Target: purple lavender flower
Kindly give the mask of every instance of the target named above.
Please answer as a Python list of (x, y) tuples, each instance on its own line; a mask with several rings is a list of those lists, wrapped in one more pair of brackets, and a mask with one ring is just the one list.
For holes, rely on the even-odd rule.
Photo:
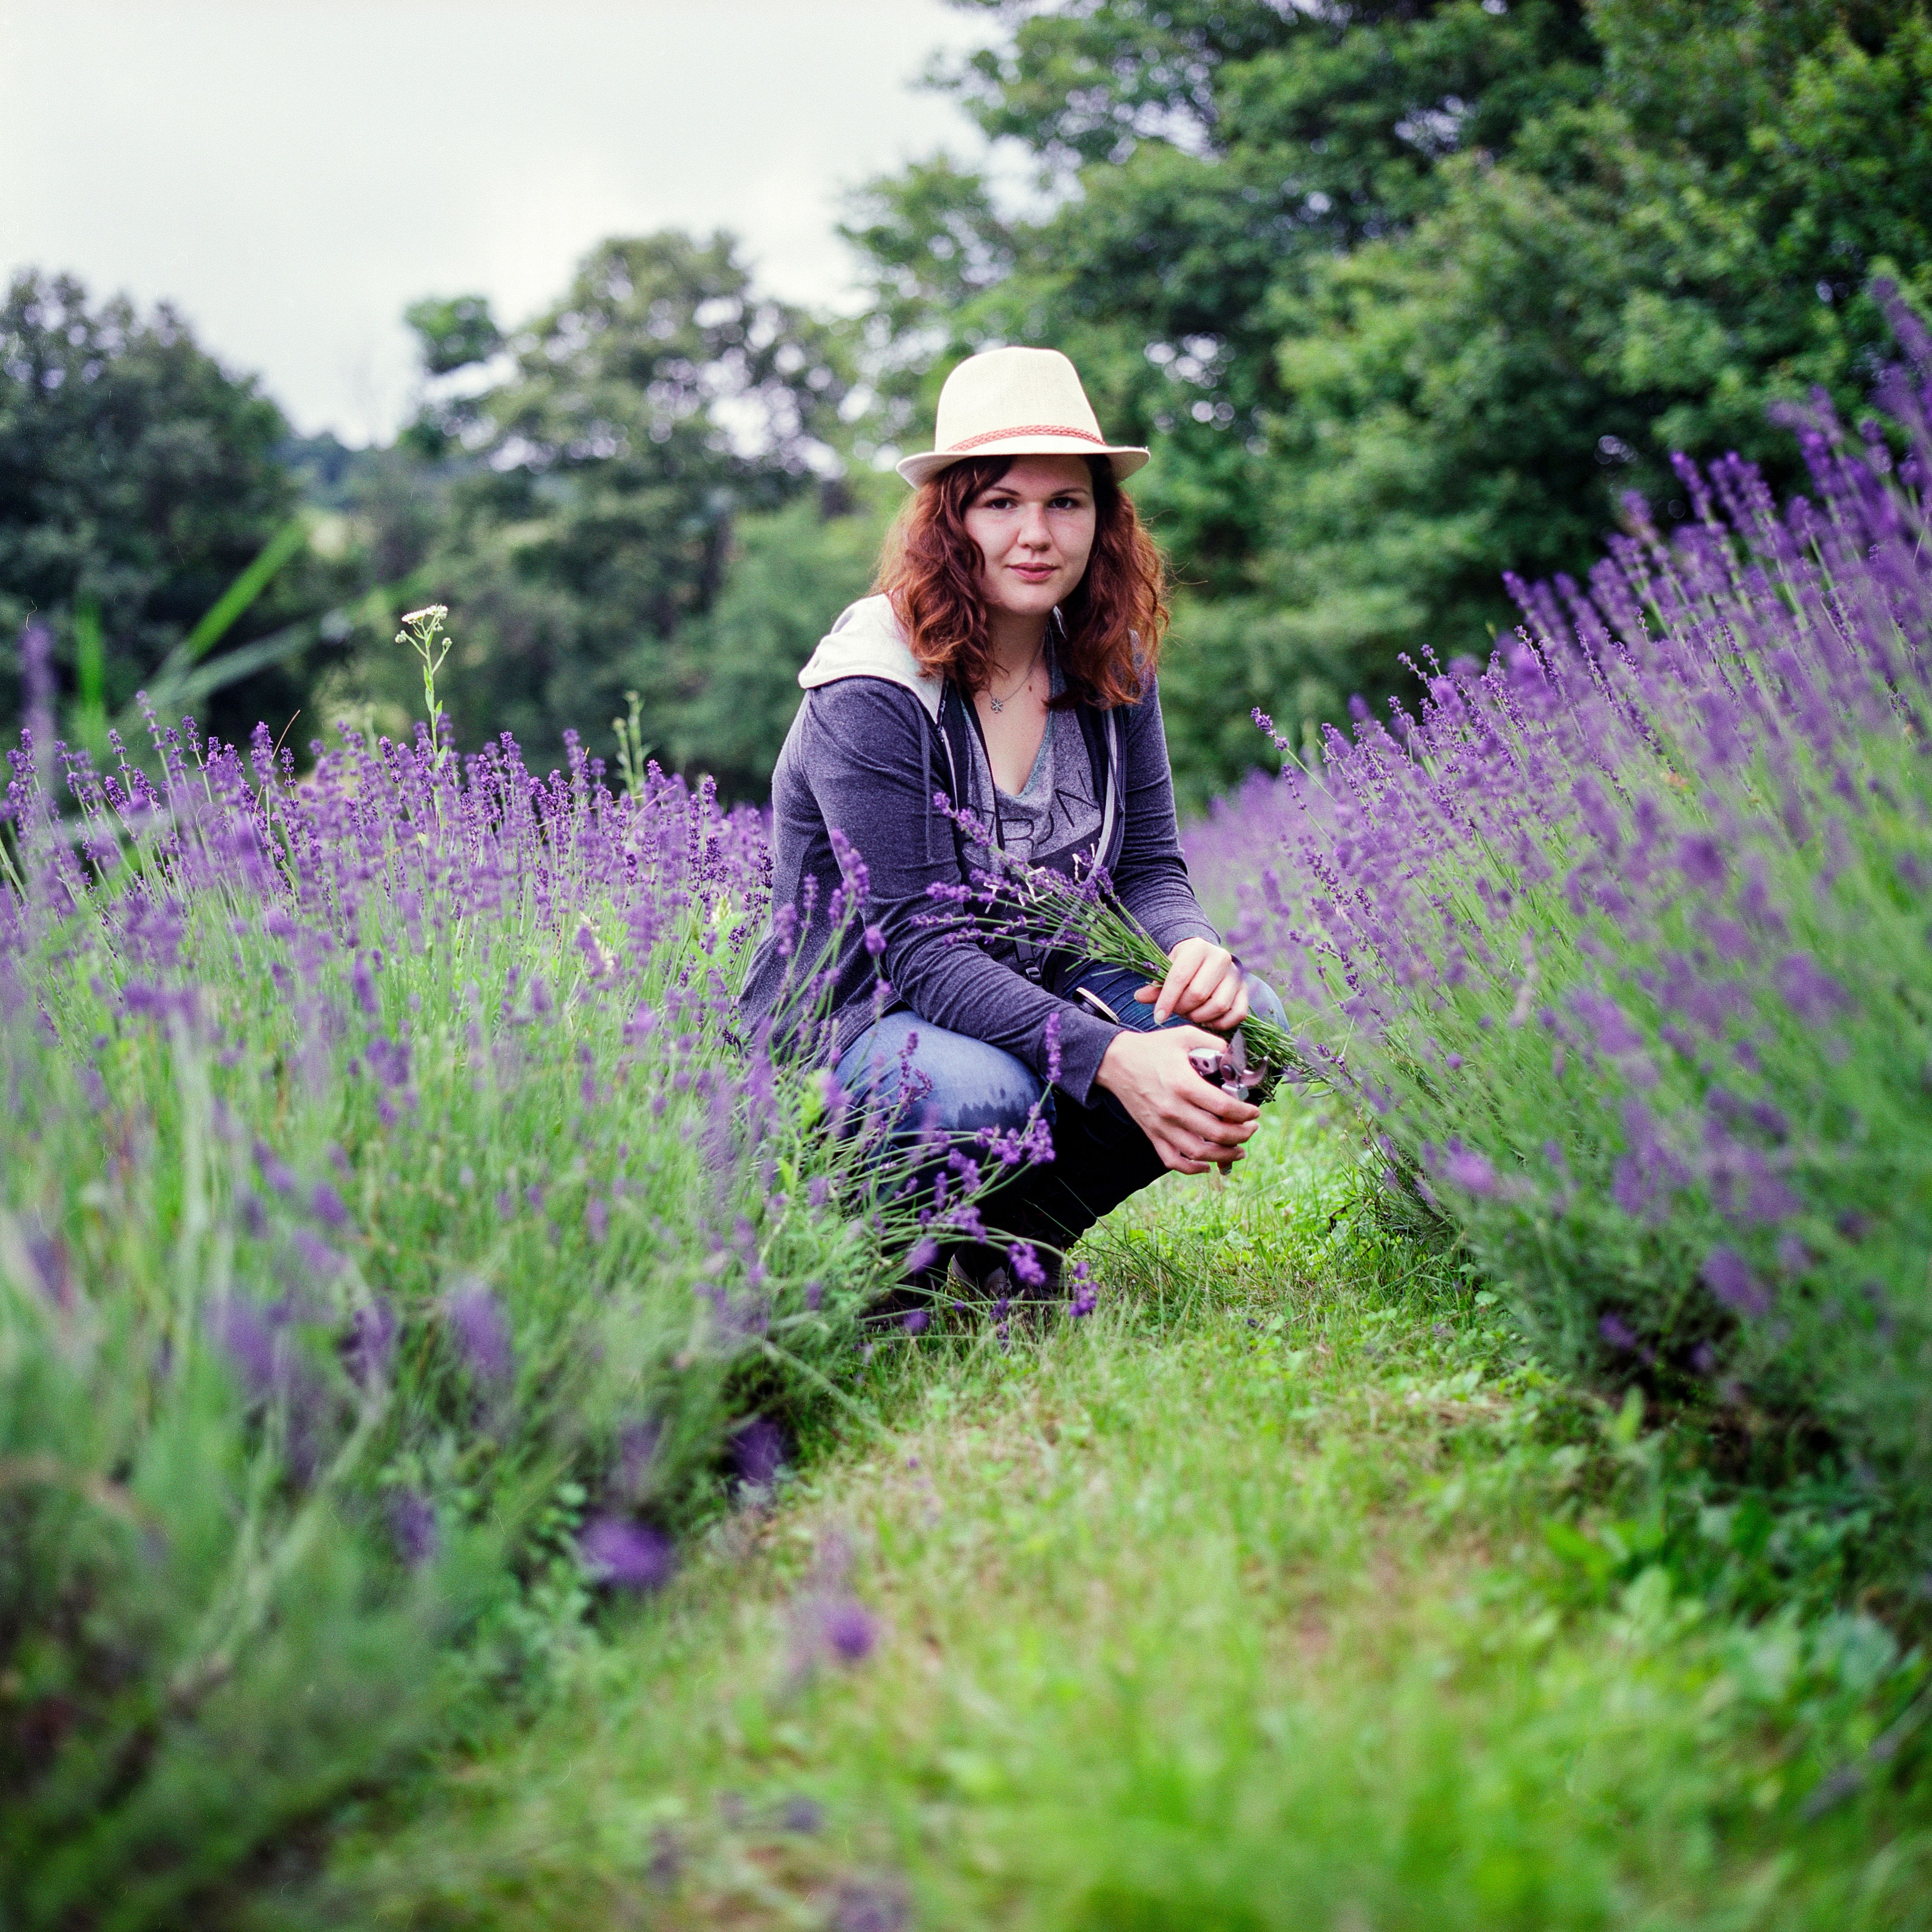
[(876, 1644), (878, 1633), (874, 1620), (864, 1606), (848, 1596), (834, 1597), (822, 1607), (820, 1625), (824, 1642), (829, 1655), (840, 1662), (849, 1664), (861, 1662), (870, 1655)]
[(1726, 1307), (1742, 1314), (1759, 1317), (1768, 1312), (1771, 1304), (1769, 1294), (1754, 1276), (1743, 1258), (1727, 1247), (1718, 1246), (1707, 1256), (1701, 1272), (1702, 1279), (1715, 1298)]
[(674, 1550), (669, 1538), (654, 1527), (628, 1517), (608, 1515), (593, 1517), (585, 1523), (578, 1538), (579, 1556), (592, 1580), (632, 1593), (658, 1588), (668, 1580), (674, 1567)]
[(328, 1181), (317, 1182), (310, 1195), (310, 1209), (318, 1220), (333, 1232), (339, 1232), (350, 1225), (351, 1217), (349, 1210), (335, 1189)]
[[(1252, 782), (1189, 839), (1190, 866), (1240, 907), (1230, 941), (1311, 1016), (1309, 1058), (1394, 1143), (1382, 1150), (1399, 1174), (1420, 1162), (1452, 1216), (1471, 1218), (1478, 1198), (1526, 1245), (1532, 1220), (1590, 1214), (1606, 1191), (1622, 1212), (1656, 1228), (1708, 1210), (1778, 1238), (1778, 1276), (1824, 1288), (1852, 1259), (1835, 1242), (1814, 1256), (1798, 1238), (1873, 1185), (1895, 1185), (1872, 1132), (1922, 1108), (1925, 1052), (1902, 1030), (1922, 991), (1928, 862), (1898, 851), (1926, 814), (1923, 760), (1900, 751), (1932, 735), (1932, 548), (1923, 503), (1900, 488), (1887, 452), (1857, 453), (1819, 400), (1802, 432), (1816, 494), (1780, 512), (1760, 478), (1739, 460), (1676, 466), (1694, 520), (1667, 536), (1640, 502), (1588, 586), (1510, 584), (1528, 622), (1484, 673), (1427, 665), (1426, 700), (1396, 736), (1354, 706), (1353, 737), (1329, 734), (1318, 772)], [(1700, 1273), (1717, 1304), (1756, 1322), (1753, 1361), (1778, 1348), (1780, 1390), (1813, 1376), (1835, 1419), (1865, 1414), (1888, 1364), (1855, 1364), (1841, 1324), (1834, 1354), (1774, 1324), (1776, 1295), (1740, 1249), (1714, 1249)], [(1643, 1358), (1673, 1288), (1640, 1249), (1522, 1283), (1564, 1325), (1584, 1316), (1604, 1344)], [(1472, 1053), (1456, 1070), (1443, 1014), (1451, 998), (1462, 1026), (1544, 1022), (1560, 1093)], [(1932, 368), (1888, 381), (1889, 435), (1910, 439), (1915, 477), (1932, 482)], [(1516, 1192), (1487, 1164), (1499, 1115), (1524, 1148), (1553, 1133), (1553, 1190)], [(1887, 1424), (1867, 1435), (1874, 1459), (1925, 1456)]]
[(1728, 865), (1718, 841), (1705, 834), (1683, 838), (1678, 843), (1676, 854), (1678, 868), (1689, 882), (1706, 892), (1721, 892), (1728, 879)]
[(322, 1283), (332, 1281), (344, 1265), (343, 1256), (309, 1228), (298, 1227), (292, 1231), (290, 1240), (310, 1272)]
[(273, 1154), (266, 1144), (257, 1141), (254, 1149), (254, 1159), (265, 1183), (277, 1193), (286, 1196), (294, 1194), (299, 1184), (293, 1170)]
[(34, 1218), (28, 1216), (22, 1230), (28, 1258), (38, 1289), (57, 1307), (68, 1309), (73, 1306), (74, 1292), (67, 1244), (57, 1235), (49, 1234)]
[(256, 1305), (242, 1298), (232, 1298), (218, 1306), (213, 1319), (218, 1340), (237, 1370), (244, 1389), (251, 1400), (264, 1400), (279, 1389), (285, 1377), (285, 1364), (276, 1327)]
[(1830, 1018), (1850, 1004), (1843, 987), (1819, 968), (1814, 959), (1804, 954), (1792, 954), (1778, 962), (1774, 970), (1774, 982), (1788, 1006), (1799, 1019), (1811, 1024)]
[(802, 1835), (814, 1834), (822, 1828), (824, 1820), (823, 1808), (808, 1798), (795, 1797), (786, 1802), (778, 1815), (781, 1828), (787, 1832)]
[(676, 1884), (684, 1867), (683, 1855), (676, 1836), (668, 1827), (658, 1826), (652, 1835), (652, 1854), (645, 1869), (646, 1880), (653, 1891), (662, 1893), (670, 1892)]
[(1580, 990), (1572, 998), (1573, 1008), (1591, 1031), (1598, 1051), (1615, 1058), (1640, 1050), (1644, 1042), (1618, 1004), (1604, 995)]
[(929, 1310), (920, 1308), (908, 1310), (902, 1318), (902, 1326), (908, 1335), (916, 1336), (925, 1332), (930, 1324), (931, 1316)]
[(1040, 1289), (1046, 1285), (1048, 1276), (1032, 1244), (1022, 1241), (1012, 1244), (1007, 1250), (1006, 1258), (1012, 1275), (1028, 1288)]
[(1083, 1258), (1076, 1258), (1071, 1264), (1066, 1281), (1072, 1291), (1070, 1312), (1072, 1319), (1082, 1319), (1093, 1313), (1098, 1305), (1098, 1288), (1092, 1278), (1088, 1264)]
[(1501, 1186), (1492, 1162), (1482, 1154), (1454, 1143), (1441, 1162), (1441, 1172), (1446, 1180), (1468, 1192), (1486, 1198), (1496, 1196)]
[(1743, 1220), (1762, 1224), (1782, 1222), (1799, 1212), (1802, 1204), (1797, 1196), (1783, 1180), (1773, 1174), (1761, 1169), (1751, 1174), (1742, 1211)]
[(410, 1074), (410, 1054), (408, 1047), (386, 1036), (378, 1035), (370, 1041), (365, 1052), (366, 1060), (371, 1070), (386, 1087), (393, 1089), (406, 1085)]
[(763, 1418), (754, 1418), (734, 1432), (730, 1440), (732, 1454), (740, 1479), (748, 1488), (761, 1489), (770, 1486), (785, 1460), (785, 1445), (783, 1433), (776, 1424)]
[(391, 1491), (387, 1505), (388, 1529), (398, 1557), (406, 1568), (416, 1568), (434, 1558), (440, 1546), (440, 1534), (434, 1507), (427, 1498), (413, 1488), (401, 1487)]
[(350, 1375), (365, 1388), (386, 1379), (393, 1359), (398, 1324), (391, 1304), (380, 1297), (354, 1311), (342, 1348), (343, 1361)]
[(911, 1922), (910, 1906), (902, 1888), (898, 1884), (854, 1879), (841, 1882), (832, 1903), (830, 1932), (904, 1932)]
[(484, 1283), (473, 1280), (458, 1286), (445, 1299), (443, 1314), (463, 1360), (478, 1382), (488, 1388), (502, 1388), (511, 1381), (514, 1370), (513, 1344), (509, 1323), (497, 1299)]
[(368, 1017), (373, 1018), (380, 1016), (380, 1006), (372, 974), (366, 956), (358, 952), (356, 956), (351, 973), (352, 988), (359, 1006)]

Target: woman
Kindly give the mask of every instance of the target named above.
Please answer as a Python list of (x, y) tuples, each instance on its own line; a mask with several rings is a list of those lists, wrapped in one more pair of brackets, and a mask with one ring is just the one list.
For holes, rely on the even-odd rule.
[[(1196, 904), (1182, 860), (1154, 674), (1166, 616), (1163, 566), (1118, 482), (1148, 461), (1148, 451), (1106, 445), (1071, 362), (1054, 351), (1010, 347), (973, 357), (951, 373), (939, 400), (935, 448), (898, 466), (917, 491), (893, 531), (874, 595), (845, 610), (799, 676), (806, 693), (773, 772), (774, 906), (804, 910), (782, 917), (754, 958), (743, 996), (747, 1012), (784, 1025), (785, 995), (833, 934), (841, 833), (867, 872), (867, 920), (849, 925), (830, 968), (833, 1058), (845, 1091), (889, 1106), (910, 1075), (922, 1120), (952, 1135), (1018, 1127), (1045, 1099), (1054, 1160), (1024, 1168), (988, 1211), (1010, 1233), (1059, 1248), (1165, 1169), (1196, 1174), (1240, 1160), (1258, 1110), (1198, 1076), (1187, 1056), (1238, 1026), (1250, 1006), (1279, 1017), (1274, 994), (1244, 976)], [(934, 795), (967, 809), (1012, 856), (1070, 874), (1099, 860), (1121, 902), (1172, 956), (1165, 982), (1007, 944), (962, 944), (933, 924), (930, 886), (964, 882), (988, 856)], [(882, 974), (892, 1004), (881, 1016), (875, 992)]]

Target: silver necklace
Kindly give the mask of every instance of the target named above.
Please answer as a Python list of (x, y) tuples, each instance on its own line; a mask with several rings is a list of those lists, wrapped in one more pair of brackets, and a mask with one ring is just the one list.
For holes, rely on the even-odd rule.
[(1046, 634), (1043, 632), (1034, 659), (1030, 661), (1022, 682), (1012, 688), (1004, 698), (994, 694), (989, 683), (988, 692), (990, 708), (996, 714), (1002, 712), (1006, 706), (1024, 686), (1029, 685), (1043, 653)]

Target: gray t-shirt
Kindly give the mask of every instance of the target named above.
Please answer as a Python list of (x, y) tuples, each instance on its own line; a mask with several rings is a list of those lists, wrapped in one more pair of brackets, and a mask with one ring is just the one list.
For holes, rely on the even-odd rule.
[[(1040, 748), (1028, 778), (1017, 795), (997, 790), (982, 744), (974, 734), (968, 803), (975, 816), (989, 827), (998, 823), (999, 838), (1006, 854), (1018, 860), (1072, 875), (1076, 857), (1090, 862), (1102, 825), (1102, 804), (1096, 794), (1091, 763), (1077, 711), (1071, 707), (1048, 712)], [(1049, 642), (1048, 656), (1052, 694), (1058, 698), (1065, 690), (1057, 653)], [(965, 848), (969, 863), (978, 869), (990, 862), (985, 848), (969, 839)]]

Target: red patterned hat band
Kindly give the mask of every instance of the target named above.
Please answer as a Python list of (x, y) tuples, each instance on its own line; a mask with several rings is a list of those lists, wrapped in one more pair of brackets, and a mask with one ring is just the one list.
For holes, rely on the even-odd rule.
[(1017, 436), (1052, 436), (1077, 440), (1105, 448), (1104, 438), (1088, 430), (1063, 424), (1024, 424), (988, 430), (947, 445), (946, 454), (958, 454), (988, 443)]

